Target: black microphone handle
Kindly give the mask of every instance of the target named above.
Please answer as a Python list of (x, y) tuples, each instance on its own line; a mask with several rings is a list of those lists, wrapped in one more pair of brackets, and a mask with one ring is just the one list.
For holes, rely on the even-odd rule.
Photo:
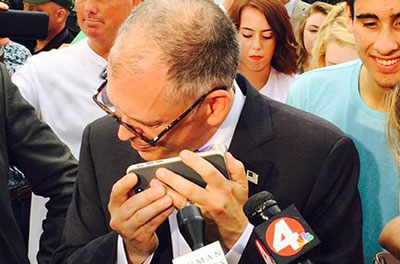
[(205, 221), (201, 213), (199, 208), (193, 205), (189, 205), (191, 206), (186, 206), (179, 210), (177, 214), (178, 227), (182, 235), (193, 251), (205, 246)]

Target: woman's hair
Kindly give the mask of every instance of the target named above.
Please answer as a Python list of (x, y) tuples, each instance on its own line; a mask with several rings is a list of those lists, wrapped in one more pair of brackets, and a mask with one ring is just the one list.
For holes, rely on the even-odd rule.
[(263, 13), (271, 27), (276, 40), (276, 45), (271, 64), (277, 71), (287, 74), (294, 74), (297, 68), (296, 65), (297, 58), (296, 51), (297, 44), (294, 35), (289, 16), (285, 7), (280, 0), (235, 0), (230, 8), (229, 7), (228, 13), (238, 31), (240, 27), (241, 10), (242, 11), (244, 7), (249, 6), (256, 8)]
[(297, 61), (298, 71), (301, 72), (308, 69), (304, 69), (306, 65), (304, 64), (307, 62), (308, 58), (308, 53), (306, 50), (304, 42), (304, 32), (306, 23), (309, 17), (313, 15), (314, 14), (319, 13), (324, 15), (328, 15), (328, 13), (332, 10), (333, 6), (327, 3), (316, 1), (309, 8), (303, 15), (298, 25), (297, 29), (295, 29), (295, 34), (298, 45), (297, 50), (298, 59)]
[(400, 167), (400, 150), (399, 146), (400, 134), (400, 85), (398, 84), (393, 90), (388, 97), (388, 110), (389, 114), (388, 119), (388, 126), (387, 133), (389, 144), (391, 148), (393, 155), (398, 166)]
[(317, 36), (312, 53), (312, 58), (310, 66), (310, 69), (314, 69), (326, 66), (325, 59), (327, 45), (330, 43), (336, 43), (341, 46), (346, 46), (356, 50), (355, 44), (354, 35), (348, 31), (347, 26), (345, 13), (344, 8), (345, 4), (344, 2), (336, 5), (329, 13)]

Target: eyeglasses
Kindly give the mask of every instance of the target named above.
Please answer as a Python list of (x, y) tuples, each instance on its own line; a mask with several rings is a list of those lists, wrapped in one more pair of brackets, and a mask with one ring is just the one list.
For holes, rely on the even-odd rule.
[[(215, 91), (220, 90), (227, 90), (226, 86), (223, 86), (214, 88), (207, 93), (203, 95), (198, 99), (185, 111), (177, 118), (173, 121), (167, 126), (156, 136), (152, 139), (150, 139), (138, 132), (134, 127), (127, 123), (123, 121), (108, 107), (107, 107), (105, 103), (101, 102), (98, 98), (107, 85), (107, 80), (106, 78), (92, 98), (97, 105), (111, 117), (130, 132), (145, 142), (153, 146), (155, 146), (158, 141), (184, 118), (188, 115), (199, 105), (203, 102), (208, 95)], [(106, 102), (107, 98), (103, 98)], [(106, 97), (103, 92), (104, 97)]]

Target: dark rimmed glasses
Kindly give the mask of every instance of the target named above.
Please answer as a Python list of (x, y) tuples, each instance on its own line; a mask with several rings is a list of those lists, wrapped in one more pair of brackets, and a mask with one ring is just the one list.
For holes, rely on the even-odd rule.
[[(155, 146), (158, 141), (184, 118), (188, 115), (199, 105), (203, 102), (208, 95), (215, 91), (220, 90), (227, 90), (226, 86), (223, 86), (214, 88), (207, 93), (203, 95), (198, 99), (185, 111), (177, 118), (168, 125), (156, 136), (152, 139), (150, 139), (138, 132), (134, 127), (127, 123), (123, 121), (105, 104), (98, 99), (99, 95), (100, 95), (107, 85), (107, 79), (105, 79), (101, 85), (97, 90), (97, 91), (92, 97), (95, 103), (104, 111), (121, 125), (134, 135), (150, 145)], [(102, 99), (107, 100), (106, 97)]]

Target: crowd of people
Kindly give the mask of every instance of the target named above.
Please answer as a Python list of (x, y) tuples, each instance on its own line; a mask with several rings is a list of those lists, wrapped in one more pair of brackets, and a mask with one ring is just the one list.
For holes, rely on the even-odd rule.
[[(209, 242), (219, 240), (228, 263), (265, 263), (254, 244), (255, 230), (242, 209), (250, 196), (264, 190), (271, 192), (282, 208), (294, 205), (322, 242), (307, 255), (315, 263), (400, 263), (399, 171), (400, 155), (400, 0), (360, 0), (326, 1), (278, 0), (69, 0), (13, 0), (0, 4), (0, 13), (12, 8), (46, 12), (49, 18), (47, 39), (0, 39), (3, 52), (0, 56), (0, 136), (1, 143), (0, 210), (3, 216), (0, 221), (0, 263), (147, 263), (167, 263), (192, 251), (179, 230), (176, 215), (189, 201), (200, 209), (207, 223), (206, 237)], [(139, 180), (136, 174), (125, 172), (130, 165), (177, 156), (201, 176), (206, 184), (204, 188), (165, 168), (158, 169), (146, 190), (136, 193), (132, 191)], [(216, 144), (227, 147), (225, 159), (229, 179), (197, 153)]]

